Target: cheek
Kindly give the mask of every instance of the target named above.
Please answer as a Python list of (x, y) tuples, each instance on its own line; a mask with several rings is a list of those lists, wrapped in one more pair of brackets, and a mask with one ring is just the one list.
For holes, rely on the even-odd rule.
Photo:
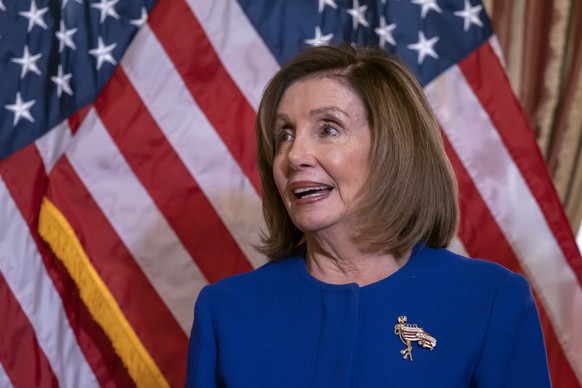
[(274, 180), (280, 195), (282, 196), (286, 186), (287, 180), (285, 173), (285, 167), (283, 162), (280, 157), (275, 157), (273, 164), (273, 174)]
[(344, 170), (345, 178), (355, 190), (360, 190), (366, 181), (370, 171), (369, 154), (371, 152), (370, 147), (362, 146), (353, 152), (344, 159)]

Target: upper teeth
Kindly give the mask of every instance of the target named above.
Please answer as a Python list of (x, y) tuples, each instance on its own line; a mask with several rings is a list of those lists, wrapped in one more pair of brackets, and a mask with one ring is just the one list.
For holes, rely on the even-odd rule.
[(318, 186), (316, 187), (308, 187), (295, 189), (293, 192), (296, 194), (300, 194), (308, 191), (319, 190), (323, 190), (329, 188), (326, 186)]

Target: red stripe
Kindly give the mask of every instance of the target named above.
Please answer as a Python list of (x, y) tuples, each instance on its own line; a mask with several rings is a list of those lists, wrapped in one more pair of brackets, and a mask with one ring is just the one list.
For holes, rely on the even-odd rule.
[(13, 199), (30, 228), (30, 232), (36, 243), (37, 248), (42, 258), (45, 268), (62, 300), (63, 306), (71, 327), (75, 334), (80, 347), (101, 385), (131, 386), (133, 383), (126, 370), (120, 366), (120, 361), (110, 342), (105, 335), (100, 327), (93, 319), (80, 298), (77, 287), (60, 261), (56, 259), (41, 239), (36, 228), (41, 201), (47, 185), (47, 177), (39, 153), (34, 145), (30, 145), (0, 163), (0, 172)]
[(85, 119), (85, 118), (89, 112), (89, 109), (91, 109), (91, 105), (85, 105), (84, 107), (80, 109), (69, 117), (68, 121), (69, 123), (69, 128), (71, 129), (71, 133), (74, 135), (77, 131)]
[(233, 156), (252, 183), (258, 193), (262, 192), (256, 162), (256, 150), (254, 130), (255, 113), (227, 72), (194, 14), (184, 1), (173, 1), (171, 2), (159, 2), (150, 15), (148, 23), (171, 59), (193, 97), (224, 142)]
[[(7, 375), (15, 387), (58, 387), (58, 382), (46, 357), (37, 340), (33, 327), (12, 293), (1, 272), (0, 273), (0, 317), (0, 361)], [(14, 258), (1, 257), (0, 260), (9, 260)]]
[(200, 188), (149, 113), (123, 70), (119, 67), (115, 72), (111, 80), (104, 89), (95, 105), (101, 119), (135, 174), (175, 232), (208, 281), (213, 282), (233, 274), (251, 271), (252, 267), (204, 195)]
[(171, 386), (183, 386), (185, 377), (185, 363), (175, 360), (185, 360), (187, 348), (188, 339), (162, 300), (153, 288), (137, 264), (71, 166), (67, 158), (63, 156), (52, 171), (47, 196), (51, 199), (63, 214), (76, 232), (87, 254), (96, 270), (115, 298), (127, 319)]
[(520, 106), (511, 89), (507, 77), (492, 48), (489, 44), (485, 44), (471, 54), (459, 64), (461, 71), (481, 104), (489, 114), (490, 118), (500, 135), (509, 153), (518, 167), (528, 186), (541, 209), (547, 221), (549, 226), (578, 280), (578, 284), (582, 286), (582, 259), (571, 229), (549, 175), (544, 161), (534, 137)]
[(84, 120), (92, 105), (86, 105), (86, 106), (82, 108), (68, 118), (68, 124), (72, 134), (74, 135)]
[(551, 379), (553, 387), (566, 388), (578, 388), (582, 387), (568, 361), (561, 346), (560, 345), (553, 329), (552, 322), (545, 312), (540, 301), (536, 297), (536, 303), (540, 315), (540, 319), (542, 326), (546, 348)]
[[(458, 234), (470, 257), (487, 259), (498, 263), (515, 272), (523, 272), (510, 245), (487, 207), (470, 176), (454, 150), (445, 134), (441, 131), (446, 152), (455, 172), (459, 188), (459, 208), (461, 216), (459, 224)], [(495, 244), (490, 243), (495, 240)]]

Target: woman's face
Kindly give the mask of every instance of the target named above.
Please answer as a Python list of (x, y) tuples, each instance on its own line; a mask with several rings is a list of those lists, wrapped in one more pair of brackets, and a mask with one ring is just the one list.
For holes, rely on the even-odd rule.
[(351, 212), (354, 208), (356, 200), (366, 181), (368, 174), (368, 158), (371, 147), (371, 135), (364, 107), (359, 97), (339, 81), (324, 77), (316, 77), (295, 81), (285, 92), (278, 107), (274, 136), (277, 148), (273, 166), (274, 179), (287, 210), (294, 224), (305, 233), (314, 233), (337, 230), (341, 232), (352, 231), (354, 226), (350, 220)]

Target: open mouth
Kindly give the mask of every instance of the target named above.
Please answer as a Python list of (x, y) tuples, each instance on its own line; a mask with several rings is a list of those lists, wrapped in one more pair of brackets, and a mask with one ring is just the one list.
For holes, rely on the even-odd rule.
[(328, 194), (332, 189), (332, 187), (323, 185), (321, 186), (300, 188), (293, 190), (295, 197), (299, 199), (305, 199), (322, 197)]

